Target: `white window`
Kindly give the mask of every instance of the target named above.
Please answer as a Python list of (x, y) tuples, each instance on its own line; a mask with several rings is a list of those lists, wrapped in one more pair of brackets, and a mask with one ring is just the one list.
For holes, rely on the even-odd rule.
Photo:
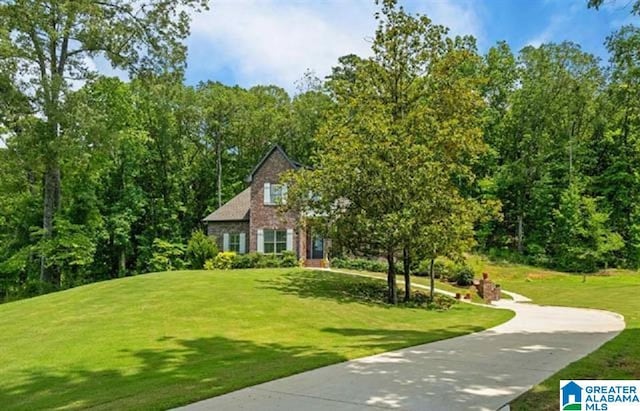
[(276, 205), (286, 203), (287, 186), (282, 184), (277, 184), (265, 183), (264, 188), (264, 204), (271, 205)]
[(246, 237), (245, 233), (223, 233), (223, 251), (228, 251), (235, 252), (239, 254), (244, 254), (246, 251)]
[(263, 252), (267, 254), (279, 254), (286, 250), (287, 250), (287, 230), (275, 230), (265, 229), (263, 231), (264, 245)]
[(240, 234), (238, 233), (231, 233), (230, 236), (229, 247), (229, 251), (234, 251), (232, 252), (240, 253)]

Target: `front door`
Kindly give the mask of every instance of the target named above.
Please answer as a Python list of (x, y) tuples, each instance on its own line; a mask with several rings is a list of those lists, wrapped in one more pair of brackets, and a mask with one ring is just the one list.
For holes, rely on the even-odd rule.
[(310, 259), (324, 259), (324, 238), (319, 235), (313, 234), (311, 240), (311, 252)]

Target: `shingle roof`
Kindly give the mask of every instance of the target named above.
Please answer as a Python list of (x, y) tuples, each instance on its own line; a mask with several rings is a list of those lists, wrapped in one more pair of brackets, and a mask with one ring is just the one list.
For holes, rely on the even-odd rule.
[(250, 187), (243, 191), (202, 220), (205, 221), (249, 221), (250, 199)]

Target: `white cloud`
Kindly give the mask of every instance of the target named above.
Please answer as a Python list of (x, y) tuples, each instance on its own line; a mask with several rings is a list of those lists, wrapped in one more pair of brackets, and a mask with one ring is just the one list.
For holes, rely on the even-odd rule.
[[(570, 0), (569, 2), (565, 1), (559, 3), (562, 11), (551, 15), (549, 22), (543, 30), (533, 37), (528, 40), (524, 45), (529, 45), (534, 47), (538, 47), (543, 44), (554, 41), (559, 34), (566, 33), (567, 29), (571, 27), (574, 19), (578, 13), (583, 12), (586, 7), (582, 0)], [(551, 5), (558, 3), (557, 0), (548, 0), (544, 3)]]
[(273, 83), (289, 87), (309, 68), (321, 75), (327, 74), (331, 66), (335, 64), (339, 56), (350, 53), (365, 55), (369, 53), (369, 45), (364, 38), (373, 32), (375, 25), (372, 16), (373, 11), (372, 2), (367, 1), (341, 2), (331, 1), (321, 3), (322, 7), (312, 6), (308, 3), (294, 2), (288, 4), (272, 1), (232, 0), (213, 2), (210, 12), (196, 15), (192, 24), (192, 35), (189, 40), (190, 67), (214, 73), (222, 69), (233, 70), (233, 76), (244, 86), (267, 83)]
[[(192, 24), (192, 34), (188, 42), (189, 50), (188, 73), (198, 73), (197, 78), (209, 76), (214, 80), (215, 73), (227, 72), (243, 86), (273, 83), (292, 90), (295, 81), (299, 79), (307, 69), (313, 70), (319, 77), (328, 74), (340, 56), (351, 53), (366, 56), (370, 54), (370, 39), (373, 35), (376, 25), (373, 15), (376, 9), (373, 0), (330, 0), (315, 2), (301, 0), (285, 2), (274, 0), (220, 0), (212, 3), (211, 10), (205, 13), (195, 15)], [(454, 34), (481, 34), (481, 23), (470, 2), (465, 5), (448, 0), (427, 3), (412, 1), (403, 2), (410, 11), (426, 12), (436, 23), (451, 27)]]
[[(485, 41), (485, 34), (478, 8), (481, 7), (480, 2), (471, 0), (462, 0), (454, 1), (450, 0), (448, 1), (440, 1), (420, 2), (421, 6), (418, 7), (418, 11), (428, 16), (433, 22), (450, 28), (450, 33), (454, 35), (466, 35), (470, 34), (476, 37), (480, 41)], [(407, 3), (411, 6), (411, 1)]]

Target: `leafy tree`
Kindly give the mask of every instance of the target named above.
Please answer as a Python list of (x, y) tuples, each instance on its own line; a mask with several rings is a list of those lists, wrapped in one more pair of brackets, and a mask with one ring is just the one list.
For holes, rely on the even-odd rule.
[[(165, 0), (123, 1), (69, 0), (36, 1), (32, 0), (5, 0), (0, 3), (0, 27), (7, 31), (0, 35), (0, 60), (15, 65), (19, 73), (21, 88), (31, 92), (34, 109), (44, 117), (44, 126), (38, 134), (37, 147), (44, 161), (43, 218), (44, 240), (50, 239), (55, 236), (54, 221), (61, 204), (61, 164), (63, 153), (58, 142), (66, 131), (61, 125), (69, 122), (64, 109), (65, 96), (70, 90), (69, 80), (82, 81), (95, 75), (87, 64), (87, 60), (100, 54), (114, 65), (134, 72), (147, 70), (160, 71), (169, 68), (181, 68), (185, 58), (185, 47), (180, 43), (188, 34), (188, 9), (206, 7), (206, 0), (182, 0), (178, 2)], [(59, 282), (59, 267), (46, 261), (44, 255), (42, 261), (41, 279), (55, 284)]]
[(438, 217), (448, 202), (458, 198), (456, 181), (472, 178), (465, 160), (475, 157), (483, 148), (479, 123), (474, 120), (484, 105), (475, 89), (479, 86), (478, 69), (479, 60), (470, 38), (446, 39), (446, 28), (432, 24), (426, 16), (410, 16), (392, 0), (382, 4), (378, 28), (372, 47), (374, 54), (370, 59), (345, 58), (341, 61), (349, 67), (335, 69), (329, 84), (337, 105), (318, 135), (319, 149), (315, 158), (316, 168), (291, 175), (292, 185), (289, 195), (288, 207), (321, 213), (335, 226), (335, 238), (354, 252), (385, 256), (388, 264), (389, 303), (397, 302), (395, 263), (397, 254), (402, 251), (405, 258), (406, 299), (410, 296), (409, 259), (418, 245), (425, 244), (418, 238), (425, 233), (418, 228), (438, 223)]
[(184, 245), (156, 238), (153, 241), (152, 248), (153, 252), (149, 263), (148, 269), (151, 271), (169, 271), (182, 268), (184, 264), (183, 258), (184, 254)]
[[(577, 45), (570, 43), (546, 44), (536, 48), (529, 46), (522, 50), (518, 59), (518, 81), (520, 86), (508, 96), (509, 109), (497, 127), (492, 127), (491, 142), (497, 152), (497, 167), (493, 179), (496, 186), (496, 194), (503, 204), (504, 220), (501, 224), (499, 237), (504, 245), (515, 248), (519, 253), (530, 253), (539, 249), (546, 250), (552, 222), (548, 217), (558, 203), (560, 189), (567, 186), (579, 175), (585, 155), (585, 143), (593, 132), (593, 120), (596, 115), (596, 98), (604, 80), (595, 57), (581, 51)], [(502, 70), (497, 70), (495, 76), (499, 77)], [(511, 68), (507, 64), (506, 71), (510, 74)]]
[(637, 98), (640, 88), (640, 57), (638, 53), (640, 46), (640, 29), (633, 26), (625, 26), (608, 38), (607, 45), (610, 52), (611, 73), (606, 95), (601, 100), (599, 126), (590, 143), (590, 160), (588, 164), (588, 174), (593, 175), (592, 190), (600, 197), (604, 199), (610, 210), (610, 223), (613, 229), (623, 237), (625, 244), (624, 253), (618, 253), (618, 264), (636, 267), (640, 265), (640, 184), (639, 176), (640, 168), (640, 103)]
[(578, 183), (572, 183), (561, 195), (559, 206), (554, 212), (554, 227), (553, 256), (556, 265), (562, 269), (574, 272), (592, 272), (606, 265), (610, 253), (623, 247), (624, 243), (621, 236), (610, 229), (608, 225), (608, 214), (598, 211), (596, 200), (585, 195)]

